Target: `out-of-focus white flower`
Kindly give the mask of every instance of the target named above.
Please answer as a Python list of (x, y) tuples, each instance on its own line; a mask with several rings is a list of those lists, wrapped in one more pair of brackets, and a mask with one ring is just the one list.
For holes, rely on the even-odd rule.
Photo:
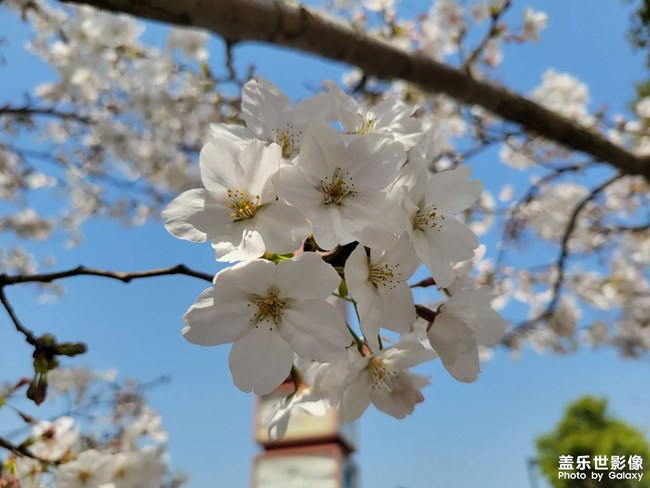
[(75, 425), (71, 417), (64, 416), (57, 419), (53, 422), (45, 421), (41, 421), (33, 426), (31, 437), (36, 441), (30, 446), (30, 450), (39, 457), (47, 460), (56, 461), (60, 459), (80, 441), (79, 432)]
[(535, 42), (539, 42), (540, 37), (539, 36), (540, 31), (546, 28), (548, 18), (546, 12), (536, 12), (531, 7), (527, 7), (524, 13), (523, 38)]
[(532, 99), (548, 108), (583, 124), (588, 125), (593, 122), (593, 116), (589, 114), (587, 107), (590, 100), (587, 86), (579, 81), (571, 75), (567, 73), (558, 73), (553, 70), (547, 70), (543, 76), (542, 85), (534, 90), (532, 94)]
[(208, 60), (208, 52), (206, 45), (209, 39), (209, 34), (205, 31), (190, 29), (183, 29), (173, 27), (168, 34), (167, 43), (168, 48), (172, 50), (178, 50), (185, 58), (202, 62)]
[(111, 481), (113, 460), (111, 455), (106, 453), (100, 452), (93, 449), (89, 449), (80, 453), (76, 459), (57, 466), (54, 474), (54, 478), (57, 488), (82, 488), (99, 487)]

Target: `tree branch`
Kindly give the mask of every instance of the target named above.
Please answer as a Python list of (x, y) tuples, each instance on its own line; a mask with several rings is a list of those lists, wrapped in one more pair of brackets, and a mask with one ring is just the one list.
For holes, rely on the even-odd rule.
[[(118, 272), (106, 270), (93, 269), (82, 266), (58, 272), (27, 275), (20, 274), (14, 275), (0, 274), (0, 292), (4, 286), (13, 285), (21, 283), (50, 283), (54, 281), (75, 276), (92, 276), (103, 277), (120, 281), (125, 283), (129, 283), (133, 280), (160, 276), (180, 274), (197, 278), (212, 282), (213, 276), (190, 268), (181, 264), (172, 267), (152, 270), (133, 272)], [(0, 297), (4, 295), (0, 293)]]
[(38, 344), (38, 339), (31, 330), (24, 326), (17, 316), (4, 291), (4, 287), (0, 285), (0, 302), (3, 306), (7, 312), (17, 331), (21, 333), (25, 336), (25, 340), (31, 345), (36, 347)]
[(591, 155), (595, 161), (607, 162), (626, 174), (641, 175), (650, 181), (650, 157), (640, 157), (621, 147), (614, 144), (599, 134), (506, 89), (475, 79), (459, 70), (416, 53), (406, 51), (386, 41), (305, 7), (278, 0), (153, 0), (135, 2), (130, 0), (69, 0), (65, 3), (89, 5), (106, 10), (179, 25), (205, 28), (231, 41), (256, 41), (290, 47), (295, 49), (359, 67), (367, 75), (389, 80), (400, 79), (413, 83), (430, 92), (442, 92), (466, 104), (482, 106), (502, 118), (520, 124), (528, 130), (552, 141)]
[(619, 173), (611, 177), (593, 189), (586, 197), (582, 199), (574, 209), (571, 216), (562, 238), (560, 248), (560, 253), (557, 260), (557, 276), (552, 287), (552, 298), (544, 310), (535, 317), (518, 325), (503, 338), (502, 343), (507, 345), (511, 344), (514, 338), (518, 335), (531, 329), (537, 325), (537, 323), (552, 316), (559, 302), (560, 294), (564, 281), (567, 260), (569, 256), (569, 242), (574, 230), (580, 215), (588, 203), (592, 201), (604, 190), (610, 185), (622, 177), (623, 175)]
[(45, 108), (26, 106), (16, 107), (12, 107), (8, 105), (0, 106), (0, 115), (12, 115), (20, 117), (43, 116), (53, 117), (65, 120), (73, 120), (85, 124), (90, 124), (94, 122), (91, 118), (73, 112), (61, 111), (54, 108)]
[(0, 448), (6, 449), (15, 454), (31, 458), (47, 464), (58, 464), (58, 461), (52, 461), (45, 459), (39, 457), (33, 454), (30, 450), (23, 446), (19, 445), (15, 445), (10, 442), (4, 438), (0, 437)]
[(474, 62), (478, 60), (480, 56), (487, 46), (489, 42), (499, 34), (499, 21), (511, 6), (511, 1), (507, 0), (505, 4), (498, 11), (491, 13), (490, 25), (484, 36), (479, 43), (469, 55), (463, 64), (461, 69), (467, 71), (469, 74), (469, 69)]

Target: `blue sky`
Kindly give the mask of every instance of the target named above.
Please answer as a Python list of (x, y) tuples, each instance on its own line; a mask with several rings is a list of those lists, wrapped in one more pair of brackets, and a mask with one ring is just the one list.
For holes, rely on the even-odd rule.
[[(463, 488), (475, 486), (516, 488), (529, 486), (525, 461), (534, 454), (534, 439), (554, 426), (567, 403), (584, 394), (608, 396), (613, 412), (650, 433), (650, 359), (619, 360), (614, 352), (583, 350), (566, 358), (526, 351), (516, 361), (506, 351), (498, 351), (475, 384), (461, 384), (450, 378), (438, 362), (426, 367), (433, 383), (424, 391), (427, 401), (403, 422), (370, 410), (357, 425), (359, 450), (356, 456), (363, 488)], [(121, 374), (146, 380), (169, 373), (173, 382), (151, 392), (151, 403), (162, 413), (165, 427), (169, 430), (172, 463), (191, 474), (190, 488), (248, 487), (252, 458), (259, 450), (252, 438), (253, 397), (240, 392), (232, 383), (227, 364), (228, 347), (203, 348), (186, 343), (181, 336), (181, 316), (206, 284), (186, 277), (165, 277), (125, 284), (81, 276), (65, 282), (66, 296), (56, 304), (36, 305), (34, 289), (13, 287), (7, 291), (23, 321), (38, 331), (52, 331), (61, 339), (87, 341), (90, 352), (69, 364), (86, 363), (100, 369), (116, 367)], [(613, 111), (624, 111), (633, 95), (633, 83), (643, 77), (643, 56), (634, 53), (624, 39), (630, 8), (621, 1), (589, 2), (570, 0), (516, 2), (510, 17), (516, 25), (526, 4), (549, 12), (549, 25), (540, 44), (508, 47), (499, 75), (509, 87), (528, 94), (538, 84), (546, 68), (568, 71), (589, 84), (593, 108), (606, 102)], [(58, 241), (32, 246), (39, 255), (55, 254), (57, 270), (80, 264), (125, 271), (163, 267), (182, 262), (211, 273), (219, 270), (209, 246), (195, 245), (172, 238), (157, 221), (132, 230), (101, 220), (84, 225), (85, 242), (79, 248), (68, 250)], [(247, 46), (236, 49), (237, 62), (242, 66), (254, 62), (258, 70), (296, 99), (310, 94), (306, 86), (318, 86), (324, 78), (339, 79), (344, 67), (275, 48)], [(47, 77), (47, 70), (22, 51), (26, 33), (15, 17), (0, 12), (0, 33), (11, 41), (2, 51), (9, 63), (0, 69), (0, 105)], [(0, 317), (0, 367), (2, 379), (30, 374), (30, 351)], [(498, 170), (496, 151), (488, 151), (473, 162), (474, 174), (494, 190), (511, 178), (516, 185), (528, 179)], [(224, 58), (220, 43), (214, 42), (211, 58), (216, 65)], [(150, 40), (162, 39), (162, 29), (150, 26), (146, 35)], [(0, 433), (9, 425), (9, 416), (0, 411)], [(409, 8), (424, 10), (429, 6), (411, 1)], [(488, 247), (495, 246), (493, 237), (484, 241)]]

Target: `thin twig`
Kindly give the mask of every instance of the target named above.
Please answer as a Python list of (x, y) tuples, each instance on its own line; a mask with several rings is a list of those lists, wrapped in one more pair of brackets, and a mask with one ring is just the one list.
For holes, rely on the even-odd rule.
[(7, 312), (17, 331), (21, 333), (25, 336), (25, 340), (32, 346), (38, 346), (38, 339), (31, 330), (24, 326), (17, 316), (4, 291), (4, 287), (0, 285), (0, 301)]
[(430, 323), (434, 320), (438, 313), (420, 304), (415, 305), (417, 315), (421, 318), (425, 320)]
[(489, 27), (484, 36), (479, 43), (462, 64), (461, 69), (469, 71), (470, 66), (478, 59), (487, 46), (489, 42), (499, 34), (499, 22), (501, 18), (510, 7), (511, 5), (511, 1), (507, 0), (501, 9), (491, 15), (491, 22)]
[(411, 288), (435, 286), (435, 281), (432, 277), (428, 277), (414, 284), (410, 285)]
[(42, 458), (37, 456), (24, 446), (18, 445), (13, 444), (4, 438), (0, 437), (0, 447), (8, 450), (16, 454), (34, 459), (43, 463), (52, 464), (58, 464), (58, 461), (53, 461)]
[(118, 280), (128, 284), (132, 280), (169, 275), (185, 275), (205, 280), (211, 282), (213, 278), (213, 275), (192, 269), (182, 264), (166, 268), (134, 272), (120, 272), (105, 270), (88, 268), (84, 266), (80, 266), (67, 270), (51, 273), (25, 275), (21, 274), (15, 275), (0, 274), (0, 287), (22, 283), (38, 282), (43, 283), (49, 283), (58, 280), (76, 276), (95, 276)]
[(58, 118), (66, 120), (73, 120), (81, 123), (88, 124), (94, 123), (92, 118), (72, 112), (62, 111), (52, 107), (50, 108), (33, 107), (29, 106), (16, 107), (12, 107), (8, 105), (0, 106), (0, 115), (13, 115), (21, 117), (28, 117), (36, 115), (46, 116)]
[[(501, 241), (504, 243), (514, 238), (513, 236), (517, 229), (518, 223), (517, 218), (523, 207), (530, 203), (542, 186), (553, 181), (565, 173), (570, 172), (578, 172), (587, 167), (589, 163), (578, 163), (557, 168), (545, 175), (533, 184), (519, 201), (512, 209), (510, 216), (504, 226)], [(495, 263), (495, 270), (499, 271), (505, 258), (506, 246), (501, 245), (499, 249)]]
[(552, 297), (546, 308), (534, 318), (521, 323), (517, 326), (505, 336), (502, 342), (507, 345), (511, 343), (515, 336), (528, 331), (536, 326), (539, 322), (552, 316), (559, 302), (560, 294), (564, 282), (567, 260), (569, 256), (569, 242), (578, 221), (579, 216), (587, 205), (592, 201), (604, 190), (610, 185), (625, 175), (617, 173), (596, 187), (584, 198), (579, 203), (572, 212), (569, 222), (566, 228), (561, 241), (560, 252), (557, 261), (557, 275), (551, 291)]

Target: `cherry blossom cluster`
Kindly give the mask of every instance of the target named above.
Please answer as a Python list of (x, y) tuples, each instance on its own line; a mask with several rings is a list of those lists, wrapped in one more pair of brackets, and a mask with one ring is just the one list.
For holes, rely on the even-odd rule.
[[(16, 409), (27, 426), (29, 434), (15, 448), (20, 451), (0, 461), (0, 486), (27, 488), (162, 488), (177, 488), (183, 485), (185, 475), (170, 473), (166, 448), (167, 433), (161, 426), (161, 417), (147, 405), (139, 384), (135, 382), (117, 383), (115, 371), (99, 372), (80, 368), (52, 370), (49, 378), (53, 391), (50, 401), (56, 407), (58, 397), (63, 397), (70, 413), (51, 420), (39, 420), (28, 414)], [(0, 390), (0, 397), (5, 404), (12, 405), (13, 396), (29, 382), (23, 381)], [(102, 400), (110, 403), (110, 410), (98, 409)]]
[[(241, 94), (245, 126), (212, 124), (212, 137), (200, 153), (201, 188), (188, 190), (172, 201), (162, 214), (167, 230), (177, 237), (194, 242), (211, 242), (218, 262), (237, 263), (221, 271), (185, 314), (183, 336), (190, 342), (205, 346), (233, 343), (228, 361), (234, 382), (242, 391), (263, 395), (274, 391), (290, 374), (296, 385), (296, 393), (279, 406), (269, 424), (273, 436), (281, 436), (291, 409), (308, 401), (337, 406), (344, 422), (358, 418), (370, 404), (398, 419), (410, 414), (423, 397), (420, 390), (429, 381), (409, 369), (438, 356), (451, 375), (463, 382), (475, 381), (479, 372), (479, 346), (490, 346), (500, 340), (506, 324), (490, 305), (492, 295), (472, 279), (467, 261), (472, 259), (479, 243), (474, 233), (456, 217), (477, 202), (483, 188), (466, 167), (431, 174), (427, 169), (428, 127), (413, 115), (416, 109), (390, 96), (366, 109), (332, 83), (327, 83), (327, 91), (294, 105), (276, 86), (263, 79), (248, 81)], [(423, 263), (444, 299), (432, 309), (421, 306), (419, 316), (408, 280)], [(332, 297), (352, 304), (362, 334), (357, 334), (340, 310), (330, 302)]]
[[(102, 215), (138, 225), (159, 214), (160, 206), (174, 193), (199, 185), (196, 154), (210, 136), (210, 122), (244, 122), (239, 96), (232, 96), (232, 86), (242, 86), (230, 57), (227, 66), (218, 66), (219, 56), (208, 55), (206, 32), (170, 28), (164, 48), (148, 46), (142, 35), (145, 25), (130, 17), (35, 0), (7, 0), (0, 5), (16, 11), (35, 32), (27, 50), (51, 67), (52, 77), (36, 87), (27, 100), (0, 100), (0, 195), (10, 208), (0, 218), (0, 231), (14, 239), (0, 251), (0, 270), (30, 274), (51, 261), (50, 256), (32, 255), (28, 240), (40, 241), (59, 236), (62, 225), (68, 231), (71, 245), (80, 241), (79, 225), (87, 218)], [(430, 168), (439, 173), (454, 168), (497, 145), (504, 171), (519, 170), (532, 183), (528, 190), (504, 177), (504, 188), (483, 192), (463, 220), (474, 234), (503, 241), (499, 253), (480, 253), (473, 259), (478, 284), (490, 286), (497, 296), (491, 305), (501, 309), (516, 301), (528, 311), (515, 313), (510, 322), (523, 325), (505, 343), (518, 352), (527, 341), (540, 351), (571, 352), (581, 343), (613, 346), (626, 356), (637, 356), (650, 349), (649, 314), (642, 293), (650, 284), (647, 250), (650, 228), (647, 221), (648, 185), (640, 177), (622, 176), (593, 198), (589, 196), (599, 175), (596, 163), (499, 119), (479, 107), (467, 107), (442, 94), (430, 94), (401, 81), (388, 85), (354, 70), (343, 81), (360, 94), (356, 101), (367, 111), (376, 98), (389, 94), (408, 105), (418, 105), (417, 119), (427, 133), (417, 145)], [(426, 13), (412, 18), (391, 0), (336, 1), (334, 6), (356, 26), (397, 45), (469, 71), (474, 77), (500, 83), (499, 68), (516, 45), (538, 41), (547, 24), (546, 14), (527, 7), (517, 12), (508, 0), (483, 0), (469, 3), (456, 0), (434, 0)], [(587, 84), (568, 73), (548, 71), (540, 76), (540, 85), (527, 91), (533, 101), (574, 120), (641, 155), (650, 152), (650, 99), (640, 99), (631, 114), (607, 114), (606, 107), (593, 107)], [(544, 251), (566, 248), (568, 252), (560, 274), (558, 260), (540, 261), (538, 252), (517, 256), (519, 250), (541, 240)], [(67, 199), (59, 208), (37, 206), (37, 202), (44, 193)], [(579, 212), (564, 247), (563, 243), (574, 210), (589, 199)], [(2, 69), (9, 71), (18, 61), (9, 57)], [(594, 312), (605, 317), (594, 321)]]

